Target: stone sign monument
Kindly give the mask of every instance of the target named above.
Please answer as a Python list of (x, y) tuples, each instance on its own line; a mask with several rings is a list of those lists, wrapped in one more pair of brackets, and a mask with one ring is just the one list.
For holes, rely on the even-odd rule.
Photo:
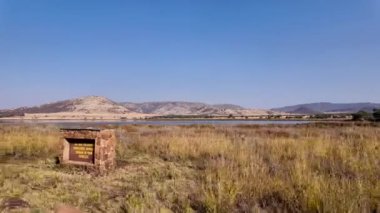
[(102, 173), (114, 168), (115, 166), (115, 153), (116, 139), (114, 130), (86, 129), (61, 129), (61, 143), (62, 153), (60, 157), (60, 162), (63, 164), (69, 164), (85, 166), (92, 168)]

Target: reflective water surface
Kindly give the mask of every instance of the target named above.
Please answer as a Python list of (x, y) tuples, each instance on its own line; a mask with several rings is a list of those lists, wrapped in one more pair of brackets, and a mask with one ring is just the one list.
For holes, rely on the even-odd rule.
[(253, 124), (284, 124), (282, 125), (291, 124), (303, 124), (310, 123), (310, 121), (300, 121), (278, 120), (116, 120), (118, 121), (112, 120), (95, 120), (97, 121), (91, 120), (40, 120), (36, 121), (28, 120), (0, 120), (0, 124), (10, 124), (8, 125), (17, 124), (33, 125), (44, 124), (49, 124), (58, 126), (63, 127), (71, 127), (94, 126), (100, 126), (109, 125), (116, 126), (132, 124), (151, 125), (162, 125), (166, 126), (181, 125), (230, 125)]

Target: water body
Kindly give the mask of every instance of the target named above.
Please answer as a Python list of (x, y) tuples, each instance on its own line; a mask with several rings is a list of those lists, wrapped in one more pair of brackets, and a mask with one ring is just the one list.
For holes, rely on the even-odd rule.
[(302, 124), (310, 123), (310, 121), (300, 121), (278, 120), (135, 120), (111, 121), (101, 120), (103, 121), (95, 120), (97, 121), (89, 120), (39, 120), (35, 121), (29, 120), (0, 120), (0, 124), (10, 124), (8, 125), (17, 124), (33, 125), (44, 124), (55, 125), (61, 127), (71, 127), (96, 126), (102, 126), (106, 125), (119, 126), (131, 124), (148, 125), (174, 126), (177, 125), (231, 125), (254, 124), (263, 124), (261, 125), (270, 124), (279, 124), (283, 125)]

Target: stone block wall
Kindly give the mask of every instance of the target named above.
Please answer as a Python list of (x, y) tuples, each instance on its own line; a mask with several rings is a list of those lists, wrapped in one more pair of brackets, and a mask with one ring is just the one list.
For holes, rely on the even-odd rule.
[(115, 160), (116, 154), (115, 150), (116, 148), (116, 138), (114, 130), (107, 129), (103, 130), (95, 129), (61, 129), (61, 156), (59, 157), (61, 164), (68, 164), (84, 166), (102, 173), (106, 172), (115, 168), (116, 164)]

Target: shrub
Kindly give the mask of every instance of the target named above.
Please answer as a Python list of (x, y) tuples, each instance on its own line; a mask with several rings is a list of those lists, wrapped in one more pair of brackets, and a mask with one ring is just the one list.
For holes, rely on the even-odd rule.
[(373, 116), (374, 120), (378, 122), (380, 121), (380, 109), (374, 109)]
[(372, 115), (369, 113), (365, 111), (359, 111), (359, 112), (352, 114), (352, 120), (357, 121), (373, 120), (372, 119)]

